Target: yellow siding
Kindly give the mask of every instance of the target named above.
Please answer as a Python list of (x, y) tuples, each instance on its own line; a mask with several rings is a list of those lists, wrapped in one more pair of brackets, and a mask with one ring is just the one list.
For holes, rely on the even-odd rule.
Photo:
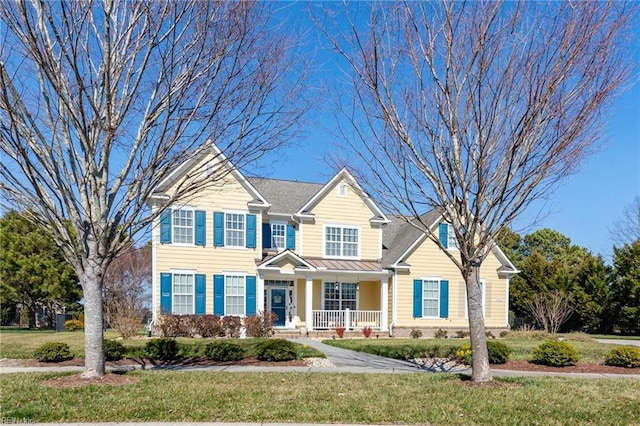
[(306, 280), (304, 279), (299, 279), (296, 281), (297, 293), (297, 315), (300, 319), (300, 322), (303, 323), (305, 322), (306, 314), (305, 304)]
[[(437, 327), (446, 328), (457, 327), (464, 328), (468, 327), (465, 305), (466, 301), (464, 282), (460, 272), (450, 259), (431, 240), (426, 240), (407, 258), (407, 263), (411, 266), (409, 274), (398, 274), (397, 304), (398, 326), (405, 327)], [(413, 319), (413, 280), (425, 277), (431, 277), (449, 281), (449, 318), (431, 319)], [(480, 278), (486, 280), (485, 299), (485, 326), (490, 327), (504, 327), (507, 323), (507, 301), (506, 278), (499, 278), (497, 272), (501, 264), (494, 255), (490, 254), (484, 262), (481, 268)]]
[(313, 298), (312, 309), (315, 310), (319, 310), (323, 309), (322, 304), (322, 292), (323, 282), (322, 280), (314, 279), (313, 282)]
[(349, 187), (346, 196), (337, 195), (337, 186), (345, 181), (340, 181), (312, 208), (311, 212), (315, 217), (315, 224), (305, 223), (303, 227), (303, 256), (324, 257), (324, 225), (351, 225), (359, 227), (360, 259), (380, 259), (380, 232), (378, 227), (372, 227), (369, 220), (375, 215), (365, 203), (363, 198)]
[(377, 311), (381, 309), (380, 304), (380, 281), (360, 281), (359, 300), (359, 310), (375, 310)]
[[(223, 186), (217, 185), (209, 187), (184, 204), (196, 210), (204, 210), (206, 214), (206, 247), (171, 244), (160, 244), (159, 219), (155, 222), (152, 234), (155, 246), (156, 256), (156, 284), (154, 289), (156, 300), (160, 301), (160, 273), (176, 270), (190, 270), (196, 273), (206, 275), (206, 313), (213, 313), (213, 275), (227, 273), (241, 273), (249, 275), (256, 275), (256, 260), (261, 258), (260, 224), (262, 220), (260, 212), (249, 211), (247, 203), (253, 200), (252, 196), (230, 174)], [(256, 214), (258, 227), (256, 249), (213, 247), (213, 212), (218, 211), (228, 211), (230, 210), (240, 212)]]

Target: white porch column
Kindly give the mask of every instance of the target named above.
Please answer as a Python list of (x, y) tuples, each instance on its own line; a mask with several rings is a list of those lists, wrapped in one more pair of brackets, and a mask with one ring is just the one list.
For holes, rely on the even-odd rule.
[(264, 309), (264, 278), (262, 273), (258, 272), (257, 276), (256, 289), (256, 312), (262, 312)]
[(381, 321), (380, 326), (382, 331), (388, 331), (388, 278), (381, 280), (381, 294), (380, 298), (381, 302)]
[(313, 316), (312, 307), (313, 285), (313, 281), (311, 276), (306, 276), (305, 293), (305, 321), (308, 332), (313, 330)]

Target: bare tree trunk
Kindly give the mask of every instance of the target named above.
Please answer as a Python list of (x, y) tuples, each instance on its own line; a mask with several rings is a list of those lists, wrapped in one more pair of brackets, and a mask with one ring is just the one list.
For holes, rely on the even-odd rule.
[(467, 292), (467, 299), (469, 327), (473, 360), (472, 379), (475, 382), (487, 382), (492, 380), (488, 358), (488, 352), (486, 344), (486, 339), (482, 299), (482, 291), (480, 284), (478, 272), (479, 272), (479, 265), (469, 269), (469, 272), (465, 276), (465, 281)]
[(103, 376), (105, 373), (105, 362), (103, 349), (103, 308), (102, 281), (103, 279), (102, 268), (100, 260), (95, 258), (87, 260), (83, 276), (78, 274), (83, 285), (84, 295), (85, 341), (85, 367), (82, 377), (87, 378)]

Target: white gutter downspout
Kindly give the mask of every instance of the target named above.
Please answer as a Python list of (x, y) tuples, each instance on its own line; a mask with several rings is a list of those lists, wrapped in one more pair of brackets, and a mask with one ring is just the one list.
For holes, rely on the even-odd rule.
[(389, 326), (389, 336), (393, 338), (393, 328), (397, 322), (397, 272), (394, 268), (392, 278), (392, 320)]

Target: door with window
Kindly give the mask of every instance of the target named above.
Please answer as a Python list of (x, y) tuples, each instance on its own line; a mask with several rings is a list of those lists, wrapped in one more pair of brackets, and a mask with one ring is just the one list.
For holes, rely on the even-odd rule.
[(277, 315), (277, 319), (275, 325), (280, 327), (284, 327), (286, 322), (286, 288), (270, 288), (270, 311)]

